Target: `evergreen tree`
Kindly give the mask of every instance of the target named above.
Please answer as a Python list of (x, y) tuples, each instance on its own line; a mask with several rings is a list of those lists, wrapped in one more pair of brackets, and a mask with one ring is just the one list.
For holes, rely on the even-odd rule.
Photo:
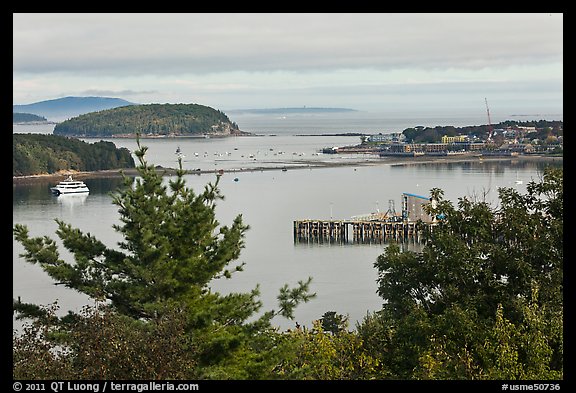
[[(216, 201), (224, 199), (218, 188), (219, 177), (199, 194), (186, 187), (181, 163), (175, 179), (171, 179), (166, 186), (160, 173), (145, 161), (146, 147), (141, 147), (138, 140), (139, 177), (133, 187), (131, 178), (125, 177), (125, 185), (114, 197), (113, 201), (119, 208), (121, 224), (112, 227), (124, 237), (118, 248), (108, 248), (93, 236), (58, 220), (57, 234), (65, 247), (74, 257), (74, 264), (59, 257), (56, 242), (47, 236), (31, 238), (25, 225), (16, 224), (13, 230), (16, 240), (22, 243), (26, 252), (22, 255), (27, 262), (40, 265), (57, 283), (105, 302), (112, 311), (137, 321), (156, 321), (166, 315), (176, 314), (185, 316), (184, 331), (194, 343), (198, 356), (197, 362), (206, 377), (232, 378), (249, 376), (247, 360), (262, 361), (257, 356), (251, 357), (245, 354), (255, 351), (253, 337), (272, 330), (271, 321), (276, 314), (290, 318), (296, 305), (313, 297), (307, 290), (311, 279), (299, 282), (298, 287), (291, 289), (286, 285), (280, 290), (278, 310), (268, 311), (250, 323), (261, 306), (258, 286), (248, 293), (233, 293), (225, 295), (212, 291), (210, 285), (213, 280), (230, 278), (234, 272), (241, 271), (244, 264), (230, 266), (239, 256), (244, 244), (244, 236), (248, 228), (239, 214), (230, 226), (221, 226), (215, 215)], [(14, 310), (22, 317), (38, 317), (46, 314), (36, 305), (14, 302)], [(63, 317), (59, 328), (66, 330), (66, 323), (78, 323), (78, 315)], [(266, 344), (259, 340), (260, 350), (264, 350)]]

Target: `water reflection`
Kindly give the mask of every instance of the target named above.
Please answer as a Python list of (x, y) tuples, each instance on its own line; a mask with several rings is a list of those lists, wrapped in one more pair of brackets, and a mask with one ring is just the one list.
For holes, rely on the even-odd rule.
[[(124, 187), (124, 182), (123, 178), (119, 177), (114, 177), (110, 178), (96, 178), (83, 180), (89, 188), (91, 194), (107, 194), (118, 191), (119, 189)], [(135, 178), (134, 176), (129, 176), (133, 184)]]
[(509, 169), (528, 171), (530, 170), (542, 172), (549, 167), (560, 168), (564, 165), (561, 156), (560, 158), (547, 160), (544, 161), (540, 160), (520, 159), (484, 160), (457, 162), (444, 161), (434, 162), (421, 162), (415, 163), (405, 162), (391, 165), (392, 170), (405, 170), (407, 166), (411, 167), (417, 172), (442, 172), (459, 170), (466, 173), (473, 172), (490, 173), (502, 175)]
[(397, 244), (402, 252), (406, 251), (417, 252), (421, 252), (426, 244), (419, 238), (413, 237), (405, 239), (400, 239), (399, 241), (390, 239), (374, 239), (366, 238), (361, 240), (355, 239), (348, 241), (343, 241), (334, 238), (316, 237), (312, 238), (306, 237), (295, 237), (294, 242), (295, 248), (310, 249), (314, 248), (347, 247), (351, 247), (355, 246), (362, 247), (377, 247), (383, 249), (391, 244)]
[(89, 193), (81, 193), (77, 194), (61, 194), (55, 197), (59, 203), (65, 207), (72, 208), (75, 206), (86, 204), (85, 203)]

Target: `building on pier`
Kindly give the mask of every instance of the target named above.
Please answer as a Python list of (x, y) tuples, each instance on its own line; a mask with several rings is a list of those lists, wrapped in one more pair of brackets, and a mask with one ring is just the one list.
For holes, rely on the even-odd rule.
[(405, 221), (416, 221), (421, 220), (424, 222), (432, 222), (433, 220), (432, 216), (431, 216), (424, 211), (424, 205), (430, 203), (431, 199), (427, 197), (414, 194), (410, 193), (402, 193), (402, 219)]
[(315, 220), (307, 219), (294, 221), (294, 241), (300, 243), (309, 242), (368, 243), (381, 243), (392, 240), (404, 242), (408, 240), (419, 241), (422, 229), (419, 225), (435, 223), (434, 218), (425, 212), (424, 206), (430, 202), (430, 198), (410, 193), (402, 193), (402, 212), (399, 216), (395, 211), (393, 201), (389, 201), (389, 210), (385, 213), (380, 212), (354, 216), (348, 220)]

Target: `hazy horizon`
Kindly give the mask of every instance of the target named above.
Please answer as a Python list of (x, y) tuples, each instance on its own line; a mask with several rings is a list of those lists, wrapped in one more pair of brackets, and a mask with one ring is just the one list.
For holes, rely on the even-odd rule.
[(563, 13), (264, 13), (216, 14), (194, 13), (183, 14), (97, 13), (14, 13), (13, 21), (13, 104), (21, 105), (68, 96), (99, 96), (121, 98), (137, 103), (196, 103), (222, 110), (295, 107), (341, 107), (370, 112), (401, 113), (472, 113), (485, 111), (485, 97), (494, 113), (563, 113)]
[[(295, 116), (317, 115), (321, 113), (326, 115), (329, 114), (343, 116), (375, 117), (388, 116), (395, 118), (403, 118), (410, 117), (415, 119), (428, 118), (459, 118), (472, 117), (485, 120), (484, 124), (488, 124), (486, 102), (482, 101), (477, 108), (473, 110), (463, 111), (453, 111), (450, 107), (443, 110), (388, 110), (383, 109), (369, 110), (362, 110), (354, 108), (348, 108), (323, 106), (279, 107), (245, 108), (230, 109), (220, 108), (214, 108), (222, 111), (230, 116), (245, 116), (260, 117), (266, 115), (273, 115), (283, 114)], [(523, 121), (525, 117), (531, 120), (541, 119), (548, 120), (559, 120), (563, 121), (563, 112), (545, 111), (511, 112), (502, 111), (498, 108), (489, 107), (491, 118), (496, 122), (507, 120), (514, 120)], [(311, 109), (342, 109), (351, 111), (331, 112), (316, 112), (294, 111), (293, 113), (281, 112), (282, 109), (286, 110)], [(30, 105), (42, 102), (55, 100), (68, 97), (59, 97), (57, 98), (23, 104), (13, 104), (16, 105)], [(48, 120), (61, 121), (67, 119), (61, 116)], [(108, 98), (118, 98), (120, 97), (87, 96), (85, 97)], [(142, 103), (134, 102), (130, 102), (134, 104), (152, 104), (157, 102)], [(256, 112), (258, 111), (270, 111), (268, 112)], [(194, 103), (203, 105), (202, 103)]]

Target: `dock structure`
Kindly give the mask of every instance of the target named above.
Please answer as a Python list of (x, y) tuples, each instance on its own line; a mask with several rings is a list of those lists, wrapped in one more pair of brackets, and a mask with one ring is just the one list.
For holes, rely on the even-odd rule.
[(376, 221), (354, 220), (307, 220), (294, 220), (294, 241), (298, 243), (323, 242), (338, 243), (357, 243), (361, 244), (382, 243), (393, 240), (400, 242), (410, 240), (419, 242), (421, 233), (418, 223), (414, 221)]
[(405, 242), (410, 241), (420, 243), (422, 232), (420, 225), (434, 224), (436, 219), (428, 214), (423, 205), (430, 203), (431, 199), (427, 197), (409, 193), (402, 193), (402, 211), (400, 215), (396, 213), (393, 200), (389, 200), (389, 210), (385, 213), (380, 212), (358, 215), (345, 220), (294, 220), (294, 242), (299, 243), (349, 243), (362, 244), (383, 243), (388, 241)]

